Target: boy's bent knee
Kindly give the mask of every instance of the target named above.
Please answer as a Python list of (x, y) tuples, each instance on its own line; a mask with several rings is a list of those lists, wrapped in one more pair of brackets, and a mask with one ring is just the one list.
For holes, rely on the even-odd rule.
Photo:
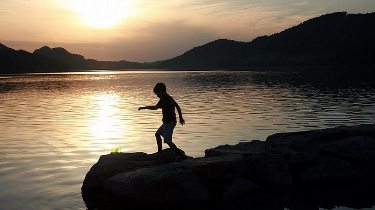
[(173, 142), (169, 142), (167, 143), (171, 149), (176, 150), (177, 148), (177, 147)]

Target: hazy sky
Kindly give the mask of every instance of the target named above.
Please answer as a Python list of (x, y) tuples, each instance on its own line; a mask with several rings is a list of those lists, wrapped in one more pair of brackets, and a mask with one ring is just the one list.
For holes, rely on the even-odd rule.
[(177, 56), (192, 48), (220, 38), (226, 38), (239, 41), (250, 41), (258, 36), (269, 35), (273, 34), (300, 23), (310, 18), (333, 12), (346, 11), (350, 13), (364, 13), (375, 12), (375, 0), (229, 0), (109, 0), (0, 0), (0, 43), (15, 49), (23, 49), (31, 52), (43, 46), (62, 47), (73, 53), (81, 54), (88, 58), (100, 60), (123, 60), (143, 62), (162, 60)]

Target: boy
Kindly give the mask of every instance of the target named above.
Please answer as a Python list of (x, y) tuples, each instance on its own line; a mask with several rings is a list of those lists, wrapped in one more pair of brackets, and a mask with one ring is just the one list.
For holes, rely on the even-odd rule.
[(162, 142), (161, 135), (164, 139), (164, 143), (167, 143), (172, 150), (179, 156), (178, 161), (183, 159), (186, 157), (184, 152), (180, 149), (178, 149), (176, 145), (172, 142), (172, 137), (173, 131), (176, 125), (176, 119), (175, 108), (177, 109), (179, 116), (179, 121), (183, 126), (185, 122), (182, 116), (181, 110), (179, 106), (175, 101), (166, 91), (166, 85), (163, 83), (157, 83), (153, 90), (156, 95), (160, 98), (159, 102), (154, 106), (139, 107), (138, 110), (146, 109), (155, 110), (161, 108), (162, 110), (163, 120), (162, 118), (163, 123), (156, 132), (155, 135), (157, 142), (158, 150), (158, 154), (161, 155), (163, 154), (162, 149)]

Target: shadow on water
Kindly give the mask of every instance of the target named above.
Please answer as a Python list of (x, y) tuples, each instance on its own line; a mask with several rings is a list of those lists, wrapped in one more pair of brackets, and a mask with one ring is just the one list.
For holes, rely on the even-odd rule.
[(145, 208), (178, 209), (217, 209), (240, 210), (251, 209), (270, 210), (282, 210), (286, 209), (293, 210), (302, 210), (334, 209), (342, 207), (346, 209), (356, 209), (371, 208), (375, 207), (375, 180), (365, 180), (352, 182), (338, 183), (328, 183), (314, 184), (307, 186), (302, 186), (290, 188), (277, 188), (257, 190), (253, 192), (224, 198), (216, 199), (201, 203), (153, 203), (149, 204), (132, 202), (124, 199), (116, 199), (108, 192), (102, 190), (95, 192), (87, 192), (83, 193), (83, 199), (88, 209), (141, 209)]
[(273, 90), (289, 90), (297, 92), (308, 97), (318, 93), (330, 95), (337, 95), (343, 92), (343, 90), (352, 90), (371, 91), (375, 86), (373, 79), (375, 76), (375, 71), (366, 69), (338, 69), (334, 70), (328, 69), (321, 69), (300, 69), (284, 71), (271, 71), (225, 72), (214, 72), (185, 74), (184, 81), (190, 87), (198, 87), (198, 92), (219, 91), (224, 93), (230, 90), (247, 89), (251, 84), (255, 87), (267, 87)]
[(375, 70), (369, 70), (355, 69), (349, 70), (341, 69), (337, 70), (321, 69), (315, 69), (311, 70), (307, 69), (298, 69), (300, 70), (278, 71), (274, 72), (264, 71), (260, 71), (253, 75), (253, 79), (254, 83), (261, 85), (265, 85), (271, 87), (287, 87), (302, 88), (307, 87), (315, 89), (319, 91), (323, 91), (327, 89), (358, 88), (374, 88), (375, 84), (372, 79), (375, 75)]

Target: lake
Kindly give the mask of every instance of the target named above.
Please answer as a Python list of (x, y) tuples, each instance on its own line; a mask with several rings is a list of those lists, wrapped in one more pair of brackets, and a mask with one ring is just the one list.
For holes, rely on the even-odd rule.
[(159, 101), (152, 89), (157, 82), (164, 82), (167, 86), (167, 91), (180, 105), (186, 122), (184, 126), (176, 125), (173, 141), (190, 156), (203, 157), (205, 149), (224, 144), (235, 144), (241, 141), (264, 140), (273, 133), (316, 129), (347, 125), (374, 123), (375, 115), (375, 83), (373, 74), (355, 72), (295, 71), (280, 72), (258, 71), (237, 72), (215, 71), (208, 72), (170, 71), (149, 71), (101, 71), (66, 73), (40, 74), (0, 75), (0, 209), (86, 209), (81, 196), (81, 186), (86, 174), (102, 155), (110, 153), (112, 148), (121, 147), (122, 152), (140, 152), (153, 153), (157, 151), (154, 134), (161, 123), (161, 111), (137, 110), (139, 106), (154, 105)]

